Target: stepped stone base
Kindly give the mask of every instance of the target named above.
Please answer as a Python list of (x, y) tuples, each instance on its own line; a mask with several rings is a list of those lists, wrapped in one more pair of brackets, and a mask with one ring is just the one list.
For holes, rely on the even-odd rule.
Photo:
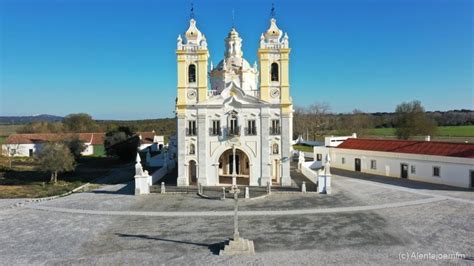
[(240, 238), (237, 240), (229, 239), (225, 244), (224, 249), (220, 251), (219, 255), (254, 255), (255, 253), (254, 248), (254, 244), (252, 240), (244, 239), (245, 238)]

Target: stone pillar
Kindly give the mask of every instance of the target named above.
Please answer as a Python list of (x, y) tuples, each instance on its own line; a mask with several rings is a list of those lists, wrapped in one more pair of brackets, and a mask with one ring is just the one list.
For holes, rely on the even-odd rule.
[(245, 198), (248, 199), (250, 198), (249, 193), (249, 187), (246, 187), (245, 190)]
[(290, 165), (290, 160), (291, 156), (290, 154), (291, 146), (290, 125), (290, 121), (292, 118), (292, 113), (288, 114), (282, 114), (281, 119), (282, 126), (281, 131), (281, 154), (282, 158), (287, 158), (286, 160), (282, 160), (282, 176), (281, 181), (282, 179), (282, 186), (291, 186)]
[(209, 184), (209, 180), (207, 180), (207, 176), (208, 176), (207, 172), (208, 150), (207, 144), (208, 145), (207, 141), (209, 133), (206, 121), (206, 115), (205, 110), (199, 110), (198, 116), (197, 124), (198, 130), (197, 128), (198, 133), (197, 140), (198, 138), (197, 145), (197, 152), (198, 158), (197, 175), (201, 184), (206, 185), (216, 185), (214, 184)]
[(149, 177), (147, 171), (145, 171), (143, 175), (135, 175), (135, 195), (140, 195), (149, 194), (150, 192), (150, 187), (148, 183), (148, 179)]
[(165, 194), (166, 192), (165, 182), (161, 182), (161, 192), (160, 190), (161, 194)]
[(302, 192), (305, 193), (306, 193), (306, 183), (304, 180), (302, 183)]
[(261, 175), (260, 186), (264, 186), (271, 181), (270, 172), (271, 163), (270, 162), (270, 146), (269, 142), (270, 116), (268, 113), (268, 109), (263, 109), (261, 116), (261, 131), (260, 129), (261, 135), (260, 139), (261, 151)]
[(186, 152), (185, 140), (186, 136), (186, 120), (184, 114), (178, 114), (177, 117), (177, 163), (178, 171), (177, 186), (188, 186), (188, 179), (186, 175)]

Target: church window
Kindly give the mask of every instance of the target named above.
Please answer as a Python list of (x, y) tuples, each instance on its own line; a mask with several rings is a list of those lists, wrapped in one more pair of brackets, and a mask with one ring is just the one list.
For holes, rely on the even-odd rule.
[(195, 154), (195, 145), (194, 144), (190, 144), (189, 153), (190, 154)]
[(228, 129), (229, 135), (239, 135), (238, 118), (236, 114), (232, 114), (230, 117), (229, 122), (229, 127)]
[(216, 136), (220, 135), (220, 120), (213, 120), (212, 122), (211, 135)]
[(273, 143), (272, 149), (272, 153), (275, 154), (279, 154), (279, 145), (275, 143), (274, 145)]
[(256, 121), (254, 120), (249, 120), (247, 121), (248, 123), (247, 134), (250, 135), (255, 135), (257, 134), (256, 125)]
[(272, 63), (271, 66), (271, 81), (279, 81), (279, 67), (277, 63)]
[(188, 122), (187, 135), (190, 136), (195, 136), (197, 133), (196, 126), (196, 122), (195, 120), (191, 120), (189, 121)]
[(194, 64), (190, 64), (188, 70), (188, 82), (192, 83), (196, 82), (196, 66)]
[(270, 134), (273, 135), (279, 135), (280, 133), (280, 121), (277, 119), (273, 120), (272, 121), (272, 125), (270, 129)]

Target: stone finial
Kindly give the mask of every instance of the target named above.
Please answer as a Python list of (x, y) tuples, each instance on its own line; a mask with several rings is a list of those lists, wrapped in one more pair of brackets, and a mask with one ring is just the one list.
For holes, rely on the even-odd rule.
[(135, 165), (135, 176), (143, 176), (144, 174), (143, 168), (140, 162), (140, 157), (138, 153), (137, 154), (137, 159), (136, 159), (137, 161)]
[(331, 159), (329, 153), (326, 156), (326, 162), (324, 167), (325, 175), (331, 175), (330, 170), (330, 163)]
[(286, 32), (283, 38), (282, 43), (285, 48), (288, 48), (289, 44), (289, 38), (287, 33)]
[(262, 32), (260, 39), (260, 48), (263, 48), (265, 44), (265, 38)]
[(141, 158), (138, 152), (137, 151), (136, 162), (139, 163), (141, 162)]
[(177, 48), (178, 50), (182, 50), (183, 46), (183, 41), (181, 35), (178, 35), (177, 40)]

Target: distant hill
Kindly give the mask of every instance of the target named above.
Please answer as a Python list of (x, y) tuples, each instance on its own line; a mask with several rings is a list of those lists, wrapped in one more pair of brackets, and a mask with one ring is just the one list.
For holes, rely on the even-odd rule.
[(7, 125), (9, 125), (14, 124), (12, 125), (26, 124), (31, 122), (40, 121), (55, 122), (60, 121), (64, 118), (60, 116), (59, 116), (44, 114), (39, 114), (41, 115), (23, 116), (0, 116), (0, 124)]

